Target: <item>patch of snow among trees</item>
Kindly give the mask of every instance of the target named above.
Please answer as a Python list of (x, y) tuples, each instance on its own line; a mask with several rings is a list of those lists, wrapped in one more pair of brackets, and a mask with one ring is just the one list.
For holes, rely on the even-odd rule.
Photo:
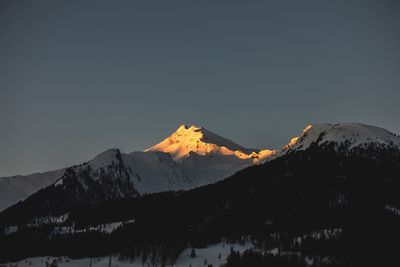
[(400, 209), (396, 207), (388, 205), (387, 206), (386, 204), (385, 209), (391, 212), (396, 215), (400, 215)]
[(92, 226), (80, 229), (76, 229), (74, 225), (70, 226), (66, 226), (56, 227), (55, 226), (53, 234), (69, 234), (73, 233), (94, 232), (98, 232), (105, 233), (109, 234), (116, 230), (123, 225), (134, 223), (134, 220), (126, 220), (128, 221), (123, 221), (104, 224), (96, 225), (97, 226)]

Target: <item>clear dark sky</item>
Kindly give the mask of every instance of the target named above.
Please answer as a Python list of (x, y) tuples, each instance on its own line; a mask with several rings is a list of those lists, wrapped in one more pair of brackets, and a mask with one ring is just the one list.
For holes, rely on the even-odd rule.
[(31, 1), (1, 0), (0, 5), (0, 176), (50, 170), (86, 161), (107, 148), (117, 147), (126, 152), (144, 149), (166, 137), (182, 123), (197, 124), (246, 146), (264, 148), (279, 148), (309, 123), (330, 122), (360, 122), (383, 127), (400, 134), (400, 1), (371, 1), (155, 1)]

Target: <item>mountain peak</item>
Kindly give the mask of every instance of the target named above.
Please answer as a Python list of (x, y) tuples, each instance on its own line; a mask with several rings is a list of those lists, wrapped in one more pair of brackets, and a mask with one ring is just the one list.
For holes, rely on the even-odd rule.
[(176, 160), (180, 160), (190, 155), (190, 153), (196, 153), (203, 156), (216, 153), (214, 154), (232, 155), (242, 159), (253, 158), (254, 153), (258, 153), (258, 150), (246, 148), (239, 145), (228, 139), (222, 137), (209, 131), (203, 127), (193, 125), (189, 127), (183, 123), (173, 134), (161, 142), (144, 151), (158, 151), (168, 153)]
[(318, 142), (318, 144), (333, 142), (337, 144), (347, 142), (350, 146), (350, 148), (359, 146), (368, 143), (376, 143), (382, 145), (388, 145), (393, 144), (399, 146), (400, 144), (400, 138), (386, 129), (359, 123), (352, 122), (354, 123), (341, 123), (331, 124), (333, 123), (312, 124), (308, 125), (301, 133), (298, 137), (292, 138), (290, 142), (284, 147), (284, 151), (293, 150), (302, 150), (306, 149), (314, 142)]
[(181, 124), (176, 131), (180, 131), (193, 130), (193, 131), (196, 130), (201, 130), (204, 128), (202, 127), (201, 127), (194, 125), (189, 126), (185, 124)]

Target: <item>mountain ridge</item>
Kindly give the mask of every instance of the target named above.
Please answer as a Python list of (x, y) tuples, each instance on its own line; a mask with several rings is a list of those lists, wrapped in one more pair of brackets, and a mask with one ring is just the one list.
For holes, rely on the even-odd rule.
[[(53, 184), (57, 187), (62, 187), (65, 179), (71, 179), (71, 172), (86, 177), (76, 177), (75, 185), (80, 184), (81, 192), (91, 184), (90, 178), (99, 187), (103, 183), (111, 183), (120, 179), (125, 180), (124, 184), (133, 195), (126, 195), (123, 188), (114, 188), (115, 192), (106, 193), (102, 188), (101, 192), (117, 198), (120, 191), (120, 197), (132, 197), (137, 195), (165, 191), (187, 190), (196, 187), (215, 182), (231, 175), (235, 172), (248, 166), (259, 163), (275, 153), (273, 150), (262, 150), (248, 149), (236, 144), (230, 140), (219, 136), (202, 127), (181, 125), (173, 134), (164, 140), (171, 140), (179, 144), (177, 153), (170, 149), (155, 149), (157, 145), (143, 152), (137, 151), (123, 154), (118, 148), (113, 148), (103, 151), (87, 162), (57, 171), (53, 177), (46, 177), (47, 173), (24, 176), (28, 181), (31, 176), (35, 179), (37, 186), (26, 192), (20, 190), (8, 197), (4, 194), (0, 194), (1, 210), (19, 201), (23, 200), (40, 189)], [(0, 179), (0, 193), (10, 188), (5, 179)], [(120, 169), (115, 167), (122, 163), (124, 173), (119, 173)], [(92, 196), (100, 200), (102, 196)], [(65, 175), (68, 168), (70, 173)], [(186, 147), (182, 151), (182, 144)], [(116, 173), (109, 172), (110, 169)], [(13, 182), (17, 184), (18, 180)]]
[[(91, 178), (95, 181), (98, 176), (97, 172), (121, 161), (126, 168), (128, 185), (138, 190), (139, 194), (153, 193), (164, 191), (186, 190), (221, 180), (246, 167), (256, 164), (260, 164), (294, 151), (307, 149), (313, 143), (323, 144), (327, 143), (346, 144), (351, 148), (357, 147), (370, 143), (375, 143), (383, 146), (400, 145), (400, 137), (382, 128), (356, 123), (319, 124), (309, 125), (296, 137), (280, 150), (262, 150), (245, 148), (228, 139), (218, 136), (202, 127), (182, 125), (168, 137), (159, 143), (142, 152), (123, 153), (118, 149), (109, 149), (97, 155), (91, 160), (87, 162), (93, 172)], [(14, 176), (18, 179), (8, 178), (0, 178), (0, 184), (0, 211), (17, 202), (24, 199), (40, 189), (53, 183), (61, 185), (65, 168), (52, 172), (38, 173), (26, 176)], [(32, 187), (28, 186), (30, 180), (34, 180)], [(116, 159), (118, 154), (121, 159)], [(78, 169), (83, 167), (73, 167)]]

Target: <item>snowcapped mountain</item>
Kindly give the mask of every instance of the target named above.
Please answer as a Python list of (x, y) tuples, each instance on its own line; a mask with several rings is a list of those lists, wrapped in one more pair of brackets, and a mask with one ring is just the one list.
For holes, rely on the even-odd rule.
[[(88, 162), (62, 170), (17, 178), (6, 178), (0, 179), (0, 193), (5, 192), (2, 196), (0, 210), (5, 208), (27, 197), (40, 189), (53, 184), (55, 191), (63, 191), (62, 195), (72, 203), (76, 200), (83, 203), (90, 203), (165, 191), (187, 190), (221, 180), (248, 166), (263, 162), (269, 157), (277, 153), (273, 150), (259, 150), (245, 148), (229, 140), (219, 136), (203, 128), (194, 126), (189, 127), (182, 125), (168, 138), (143, 152), (138, 151), (129, 153), (123, 153), (117, 149), (110, 149), (98, 155)], [(33, 186), (29, 186), (30, 180), (34, 181)]]
[[(57, 181), (0, 213), (0, 263), (20, 260), (28, 257), (48, 255), (76, 258), (82, 257), (116, 255), (135, 263), (181, 264), (182, 253), (191, 258), (183, 264), (219, 263), (228, 256), (224, 251), (231, 251), (227, 266), (255, 266), (250, 258), (258, 255), (267, 265), (297, 263), (293, 266), (310, 266), (311, 262), (324, 263), (316, 266), (370, 266), (371, 258), (375, 266), (400, 266), (387, 264), (398, 260), (396, 246), (400, 239), (400, 193), (400, 146), (399, 137), (381, 128), (354, 123), (320, 124), (308, 126), (278, 153), (266, 158), (267, 163), (247, 168), (217, 183), (225, 174), (258, 162), (260, 151), (243, 148), (228, 140), (213, 136), (204, 128), (183, 126), (165, 140), (144, 152), (121, 153), (118, 149), (107, 150), (90, 161), (66, 169)], [(235, 243), (246, 244), (254, 249), (240, 255), (230, 249), (218, 249), (211, 245), (228, 239)], [(204, 258), (199, 247), (194, 254), (193, 243), (204, 248), (212, 246), (212, 251), (220, 251)], [(156, 194), (145, 194), (179, 189), (186, 192), (167, 192)]]
[(260, 150), (245, 148), (228, 139), (226, 139), (208, 131), (202, 127), (181, 125), (173, 134), (161, 142), (146, 150), (147, 152), (156, 151), (168, 153), (172, 156), (174, 160), (179, 161), (190, 156), (193, 153), (203, 156), (214, 154), (229, 156), (234, 156), (240, 159), (244, 159), (245, 160), (250, 159), (255, 162), (262, 161), (277, 151), (273, 150)]
[(374, 144), (378, 146), (388, 147), (389, 146), (400, 146), (400, 137), (385, 129), (373, 126), (371, 126), (359, 123), (338, 123), (336, 124), (327, 123), (323, 124), (308, 125), (301, 133), (300, 136), (292, 138), (290, 142), (283, 148), (282, 153), (285, 153), (290, 151), (305, 150), (313, 143), (320, 145), (333, 143), (335, 146), (342, 145), (349, 149), (366, 146), (369, 144)]
[(327, 144), (344, 145), (349, 149), (374, 144), (381, 146), (400, 146), (400, 137), (384, 129), (357, 123), (349, 123), (331, 124), (327, 123), (307, 126), (298, 137), (293, 138), (281, 151), (252, 149), (243, 147), (230, 140), (217, 135), (202, 127), (181, 125), (178, 129), (163, 141), (142, 152), (123, 153), (117, 149), (110, 149), (98, 155), (88, 162), (65, 169), (25, 176), (17, 176), (0, 179), (0, 211), (19, 201), (23, 200), (40, 189), (53, 184), (59, 190), (71, 191), (68, 197), (73, 196), (81, 202), (103, 201), (165, 191), (187, 190), (219, 181), (246, 167), (268, 161), (290, 152), (307, 149), (313, 143), (320, 145)]
[[(107, 176), (107, 180), (127, 181), (125, 187), (132, 187), (132, 195), (121, 192), (120, 197), (124, 197), (166, 191), (187, 190), (221, 180), (246, 167), (263, 161), (277, 152), (272, 150), (265, 150), (261, 151), (245, 148), (200, 127), (193, 126), (189, 127), (182, 125), (168, 138), (143, 152), (122, 153), (117, 149), (110, 149), (100, 154), (86, 164), (75, 167), (75, 172), (82, 173), (92, 181), (99, 182)], [(67, 177), (63, 177), (55, 184), (62, 184)], [(84, 188), (91, 186), (85, 183)]]
[[(200, 154), (204, 132), (196, 139), (186, 138), (174, 140), (175, 149), (169, 148), (169, 139), (157, 150), (181, 151), (178, 158), (162, 151), (139, 152), (125, 154), (116, 149), (106, 151), (87, 163), (67, 169), (61, 180), (0, 213), (0, 263), (19, 261), (28, 257), (47, 255), (72, 258), (100, 256), (110, 259), (110, 255), (139, 264), (182, 265), (181, 256), (187, 254), (184, 265), (205, 266), (209, 263), (224, 264), (219, 260), (227, 258), (227, 266), (256, 266), (255, 262), (263, 263), (259, 266), (400, 266), (398, 255), (400, 212), (400, 150), (398, 137), (383, 129), (360, 124), (321, 124), (309, 126), (276, 156), (265, 164), (247, 168), (222, 181), (183, 192), (167, 192), (147, 195), (142, 192), (156, 192), (170, 188), (191, 188), (194, 183), (206, 183), (210, 181), (194, 174), (204, 172), (204, 176), (214, 174), (216, 169), (226, 170), (230, 164), (234, 167), (244, 160), (252, 164), (251, 159), (241, 159), (234, 154), (224, 155), (219, 148)], [(228, 243), (218, 248), (212, 245), (225, 240), (246, 245), (251, 251), (235, 252)], [(191, 136), (196, 127), (183, 127), (184, 136)], [(203, 257), (204, 248), (212, 247), (213, 256)], [(200, 144), (186, 151), (190, 140)], [(139, 197), (120, 199), (127, 195)], [(192, 151), (200, 148), (200, 153)]]

